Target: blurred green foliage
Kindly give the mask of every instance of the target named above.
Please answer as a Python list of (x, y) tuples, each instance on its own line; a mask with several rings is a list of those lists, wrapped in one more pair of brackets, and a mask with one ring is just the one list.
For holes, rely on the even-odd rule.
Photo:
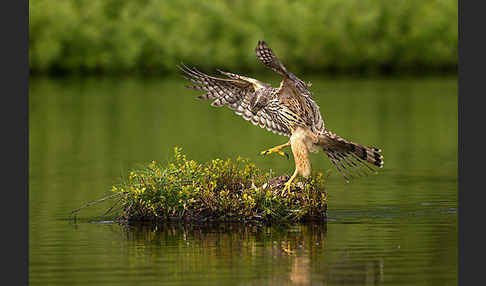
[(457, 62), (457, 0), (394, 0), (333, 0), (283, 1), (261, 0), (227, 0), (215, 1), (193, 0), (154, 0), (132, 1), (100, 0), (96, 1), (78, 0), (30, 0), (29, 44), (29, 57), (31, 73), (59, 72), (64, 73), (164, 73), (173, 71), (180, 61), (206, 69), (223, 68), (231, 70), (255, 71), (265, 69), (257, 61), (253, 51), (258, 39), (266, 40), (286, 65), (294, 71), (318, 72), (355, 70), (366, 72), (412, 69), (455, 69)]

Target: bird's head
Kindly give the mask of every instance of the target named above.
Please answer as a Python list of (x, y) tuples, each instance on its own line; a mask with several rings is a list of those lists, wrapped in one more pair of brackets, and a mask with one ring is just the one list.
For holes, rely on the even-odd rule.
[(261, 91), (256, 91), (253, 97), (251, 98), (250, 103), (250, 111), (255, 115), (264, 107), (266, 106), (268, 102), (268, 98), (265, 92)]

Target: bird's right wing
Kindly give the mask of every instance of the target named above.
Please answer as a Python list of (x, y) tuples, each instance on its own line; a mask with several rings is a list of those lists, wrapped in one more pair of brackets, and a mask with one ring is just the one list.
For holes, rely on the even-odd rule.
[(271, 113), (266, 108), (262, 108), (257, 114), (253, 114), (250, 110), (250, 100), (255, 94), (256, 90), (263, 88), (271, 88), (268, 84), (264, 83), (252, 78), (246, 77), (223, 71), (218, 71), (229, 78), (222, 78), (210, 76), (201, 72), (194, 68), (190, 68), (183, 66), (179, 68), (187, 75), (186, 79), (198, 85), (186, 86), (188, 88), (207, 92), (197, 98), (205, 100), (214, 99), (211, 105), (216, 107), (220, 107), (226, 104), (238, 115), (242, 116), (246, 120), (250, 121), (254, 124), (278, 134), (290, 136), (289, 130), (281, 123), (275, 120)]

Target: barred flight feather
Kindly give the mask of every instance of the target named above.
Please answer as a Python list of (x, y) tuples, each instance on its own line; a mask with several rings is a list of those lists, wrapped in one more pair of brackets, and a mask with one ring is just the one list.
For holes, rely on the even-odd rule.
[(260, 110), (257, 114), (253, 114), (250, 110), (250, 99), (255, 95), (255, 84), (262, 88), (267, 88), (273, 90), (270, 85), (266, 84), (254, 79), (219, 70), (220, 73), (229, 77), (229, 79), (215, 77), (207, 75), (194, 68), (190, 68), (184, 65), (180, 68), (188, 77), (184, 78), (198, 85), (190, 86), (185, 87), (206, 92), (205, 94), (198, 96), (199, 99), (206, 100), (214, 100), (210, 105), (218, 108), (227, 104), (230, 109), (234, 110), (236, 114), (241, 116), (255, 125), (281, 135), (290, 136), (288, 129), (279, 123), (274, 121), (272, 117), (265, 108)]

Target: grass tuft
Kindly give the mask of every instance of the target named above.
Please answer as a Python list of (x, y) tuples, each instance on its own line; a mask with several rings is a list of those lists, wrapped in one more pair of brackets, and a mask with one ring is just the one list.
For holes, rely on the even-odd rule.
[(235, 160), (229, 159), (224, 160), (218, 159), (202, 164), (193, 160), (189, 160), (179, 147), (175, 147), (173, 156), (165, 167), (154, 161), (142, 168), (131, 170), (128, 176), (123, 182), (112, 187), (112, 191), (120, 197), (121, 207), (120, 219), (132, 221), (137, 220), (155, 220), (159, 221), (178, 220), (215, 221), (292, 221), (321, 220), (325, 218), (327, 203), (327, 197), (324, 189), (325, 179), (322, 173), (315, 173), (307, 179), (302, 179), (293, 184), (291, 192), (281, 193), (285, 182), (291, 177), (287, 175), (274, 177), (258, 168), (248, 160), (239, 157)]

